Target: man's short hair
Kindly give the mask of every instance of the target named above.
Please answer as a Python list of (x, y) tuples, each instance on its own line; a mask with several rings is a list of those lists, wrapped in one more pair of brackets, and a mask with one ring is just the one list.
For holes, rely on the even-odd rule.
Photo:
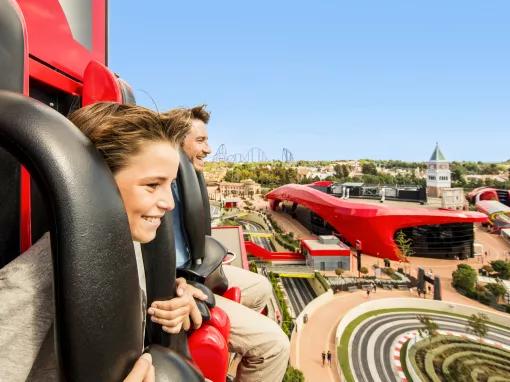
[(210, 113), (206, 109), (206, 105), (199, 105), (191, 108), (175, 108), (168, 111), (162, 114), (163, 119), (167, 118), (175, 120), (182, 120), (191, 122), (193, 119), (199, 120), (206, 124), (209, 122), (210, 117)]
[(208, 123), (210, 118), (210, 114), (206, 109), (207, 105), (202, 104), (204, 105), (200, 105), (190, 108), (192, 109), (189, 109), (191, 113), (191, 118), (201, 120), (204, 124)]

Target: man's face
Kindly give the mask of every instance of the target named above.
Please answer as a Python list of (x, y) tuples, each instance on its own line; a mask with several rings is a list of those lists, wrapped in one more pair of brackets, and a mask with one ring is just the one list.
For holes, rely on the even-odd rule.
[(190, 131), (184, 140), (182, 147), (187, 156), (191, 160), (194, 167), (197, 171), (203, 171), (204, 167), (204, 158), (212, 152), (208, 144), (208, 135), (206, 126), (203, 121), (194, 118)]

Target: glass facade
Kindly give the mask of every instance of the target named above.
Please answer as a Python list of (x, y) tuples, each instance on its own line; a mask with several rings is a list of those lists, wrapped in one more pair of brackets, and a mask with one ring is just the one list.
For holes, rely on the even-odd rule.
[[(474, 232), (472, 223), (455, 223), (453, 224), (429, 225), (410, 227), (401, 230), (407, 238), (412, 239), (412, 248), (414, 252), (413, 256), (422, 257), (453, 259), (466, 259), (474, 256), (473, 244), (474, 240)], [(399, 230), (393, 235), (395, 240)]]

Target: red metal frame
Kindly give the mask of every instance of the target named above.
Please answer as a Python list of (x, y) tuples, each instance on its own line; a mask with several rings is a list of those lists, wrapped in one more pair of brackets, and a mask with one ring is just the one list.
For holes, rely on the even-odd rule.
[[(51, 0), (17, 0), (22, 11), (27, 24), (29, 53), (34, 58), (64, 75), (78, 80), (82, 78), (85, 68), (91, 60), (95, 60), (106, 65), (106, 0), (92, 0), (92, 50), (88, 49), (74, 39), (69, 23), (59, 1)], [(52, 81), (54, 74), (48, 73), (42, 75), (30, 73), (31, 77), (45, 82)]]
[(272, 252), (250, 241), (245, 241), (246, 250), (252, 255), (266, 261), (278, 261), (301, 260), (305, 260), (302, 254), (291, 252)]
[[(32, 244), (31, 235), (31, 202), (30, 179), (30, 173), (21, 165), (20, 184), (20, 218), (19, 222), (20, 238), (20, 251), (23, 252), (27, 250)], [(28, 96), (29, 91), (28, 48), (28, 41), (27, 26), (21, 9), (17, 3), (13, 0), (11, 0), (11, 4), (18, 14), (18, 17), (22, 26), (24, 38), (24, 53), (23, 88), (23, 95)]]
[(363, 243), (363, 252), (370, 255), (399, 261), (398, 248), (394, 241), (394, 235), (396, 231), (408, 227), (437, 224), (487, 222), (487, 216), (477, 212), (463, 212), (438, 210), (422, 208), (398, 208), (385, 205), (352, 202), (340, 199), (307, 186), (290, 184), (278, 188), (270, 192), (266, 196), (270, 201), (270, 206), (274, 211), (280, 202), (285, 200), (294, 202), (311, 210), (320, 216), (325, 220), (350, 243), (354, 243), (358, 240)]

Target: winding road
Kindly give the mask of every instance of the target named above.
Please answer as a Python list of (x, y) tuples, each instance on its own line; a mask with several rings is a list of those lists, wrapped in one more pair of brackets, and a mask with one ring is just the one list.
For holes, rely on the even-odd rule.
[[(419, 313), (395, 312), (372, 317), (361, 323), (355, 330), (351, 337), (349, 347), (350, 364), (357, 381), (362, 382), (387, 382), (391, 381), (400, 382), (401, 378), (394, 371), (392, 362), (393, 356), (392, 346), (397, 337), (409, 331), (414, 330), (421, 326), (416, 317)], [(426, 313), (438, 324), (439, 329), (458, 332), (466, 332), (467, 319), (451, 316)], [(510, 346), (510, 330), (506, 330), (490, 325), (487, 338)]]

